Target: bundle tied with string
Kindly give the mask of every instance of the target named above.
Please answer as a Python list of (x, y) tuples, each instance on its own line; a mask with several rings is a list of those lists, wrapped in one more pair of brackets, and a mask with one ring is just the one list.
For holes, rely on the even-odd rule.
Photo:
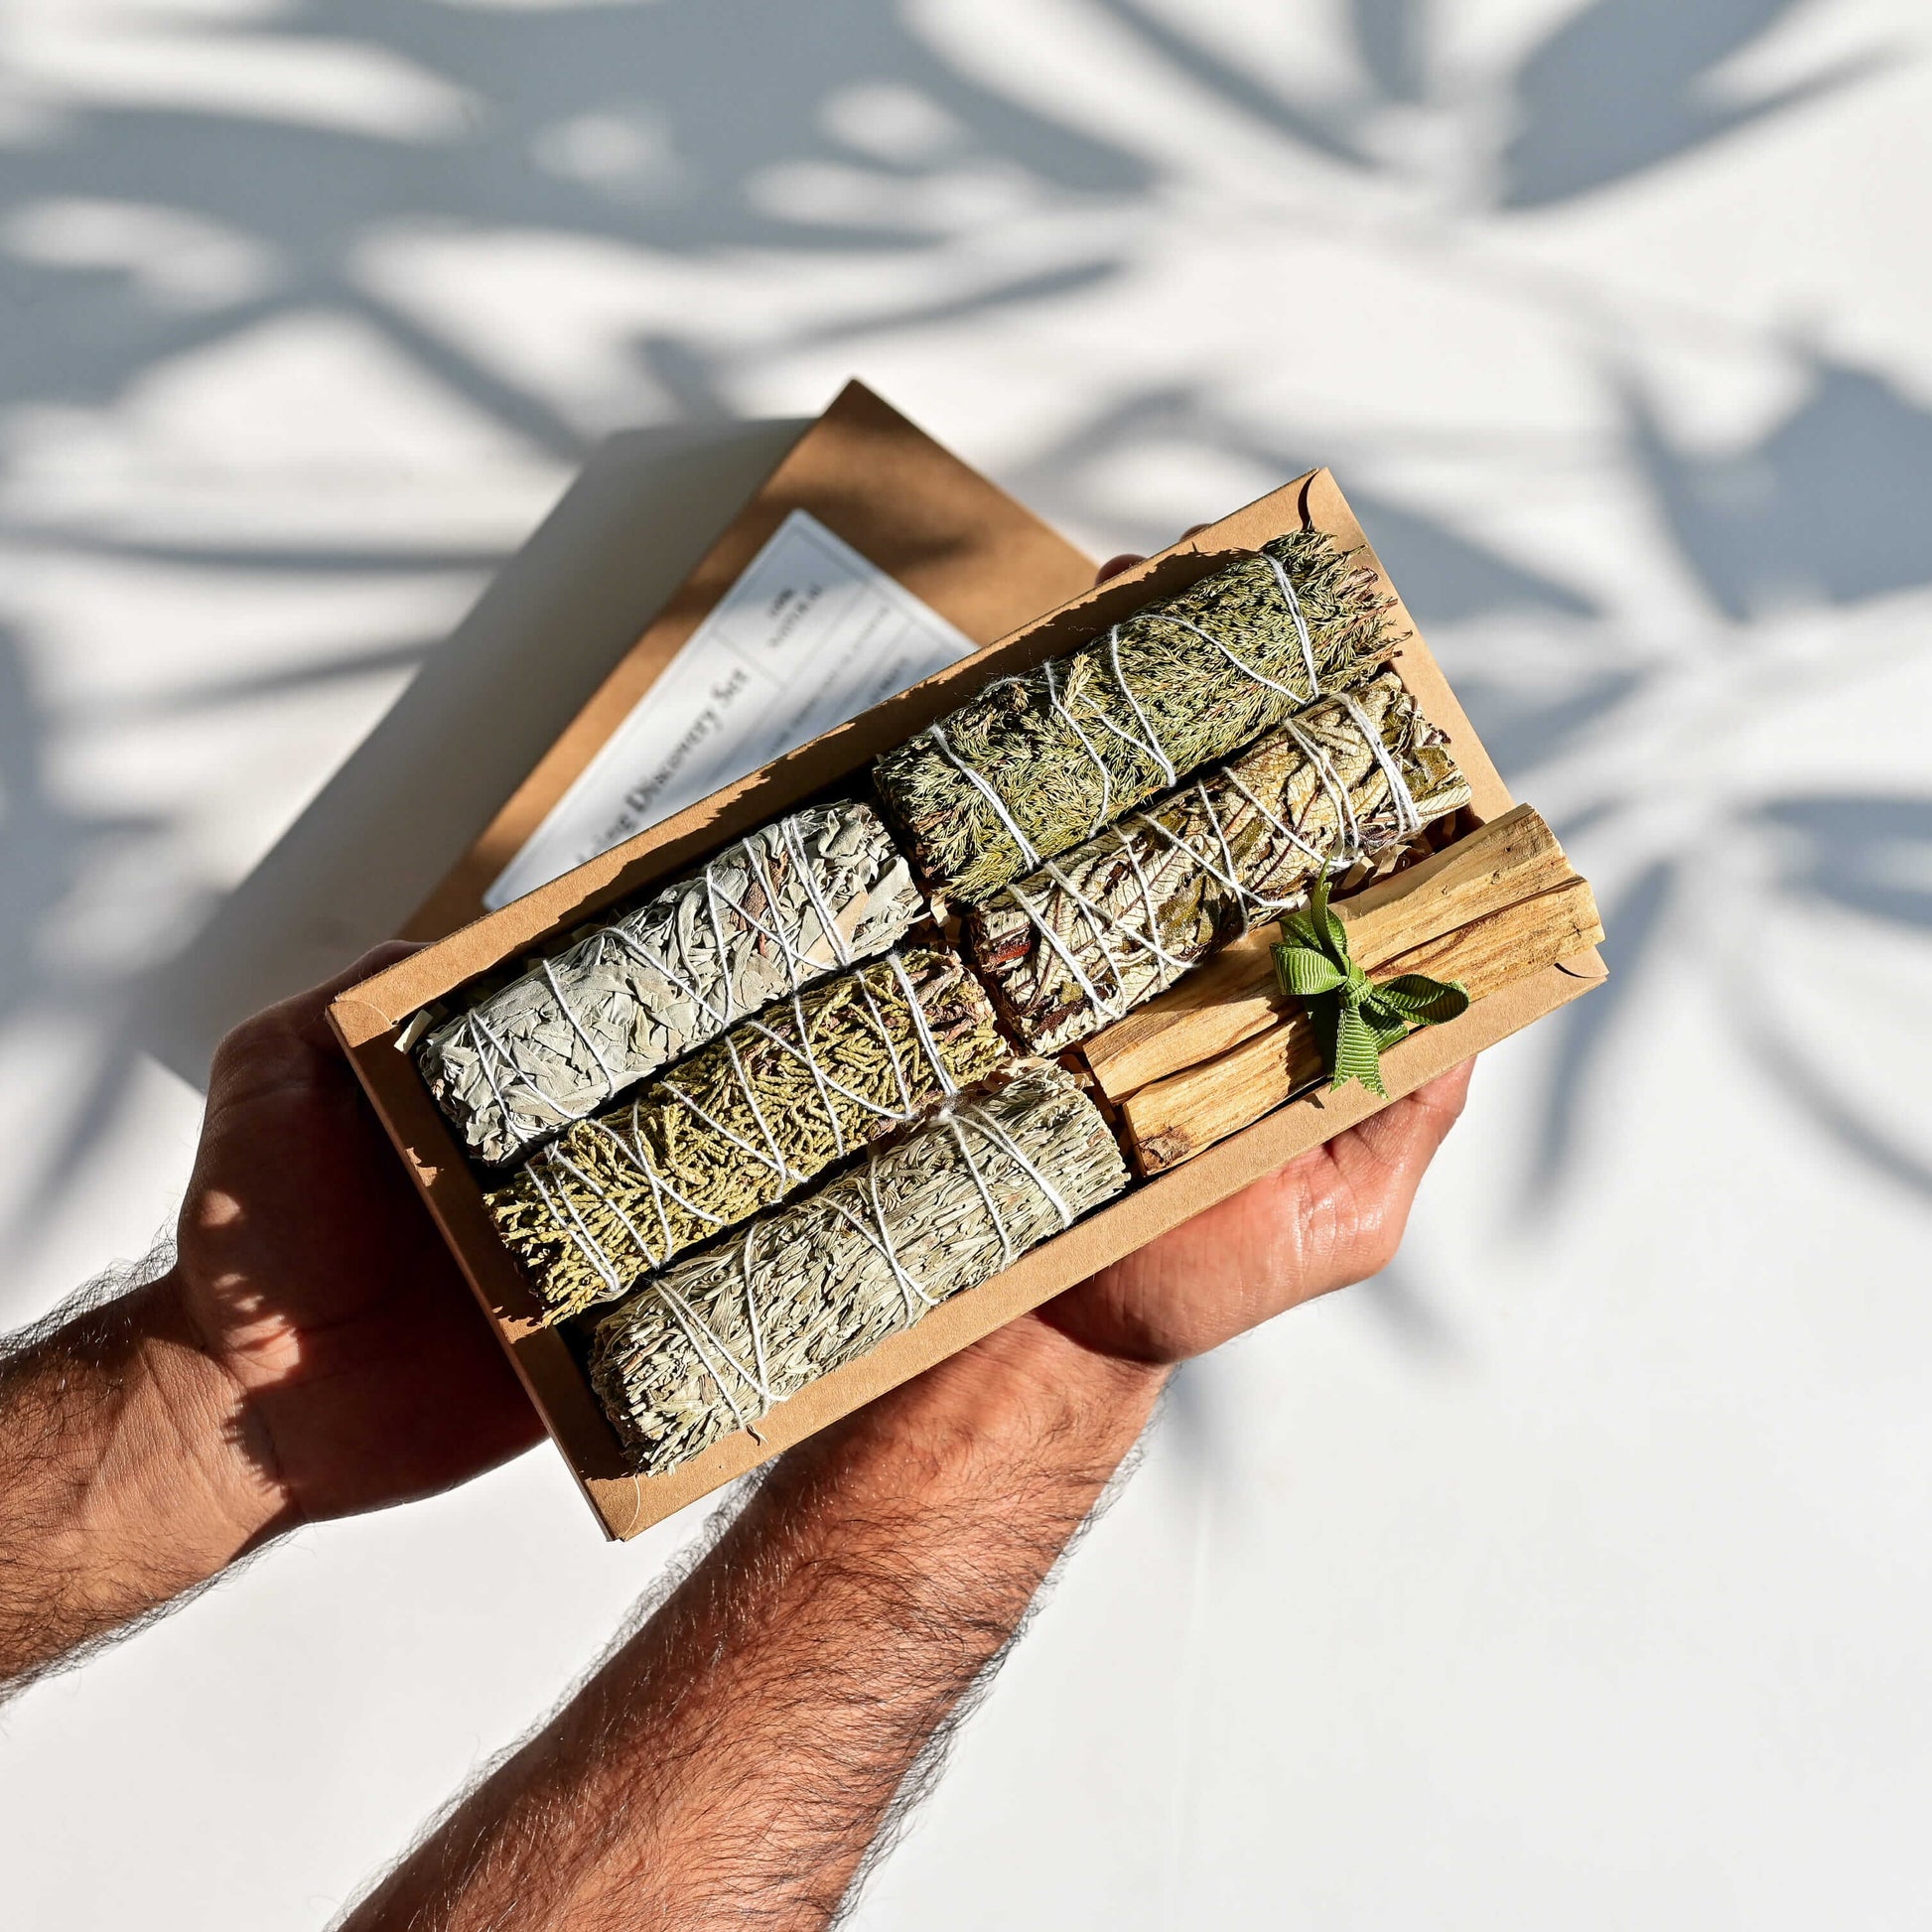
[(1304, 906), (1312, 882), (1400, 844), (1469, 800), (1469, 789), (1444, 743), (1393, 670), (1383, 670), (1354, 692), (1337, 694), (1299, 714), (1247, 753), (1148, 808), (1128, 815), (1076, 850), (1012, 884), (968, 919), (965, 946), (1024, 1038), (1037, 1052), (1057, 1051), (1110, 1024), (1177, 979), (1216, 945), (1256, 920), (1269, 921)]
[(593, 1383), (639, 1473), (663, 1474), (740, 1429), (753, 1429), (771, 1406), (913, 1324), (940, 1302), (984, 1283), (1040, 1242), (1123, 1190), (1127, 1176), (1113, 1136), (1093, 1102), (1055, 1065), (1026, 1064), (988, 1090), (954, 1101), (899, 1142), (874, 1152), (863, 1165), (650, 1280), (598, 1327), (591, 1367)]
[(874, 780), (929, 883), (964, 903), (980, 902), (1209, 761), (1226, 757), (1326, 690), (1359, 684), (1396, 644), (1377, 575), (1321, 531), (1302, 531), (1279, 537), (1173, 596), (1134, 613), (1091, 643), (1027, 673), (999, 680), (966, 705), (877, 761)]
[(419, 1067), (442, 1111), (478, 1158), (497, 1165), (592, 1112), (640, 1079), (720, 1035), (738, 1019), (897, 943), (925, 910), (904, 859), (870, 805), (848, 801), (800, 810), (725, 848), (698, 874), (657, 890), (637, 908), (601, 925), (426, 1035), (416, 1051)]
[(1010, 1056), (983, 989), (951, 953), (916, 948), (853, 970), (749, 1019), (678, 1066), (537, 1151), (507, 1183), (486, 1196), (492, 1216), (553, 1322), (620, 1295), (679, 1252), (778, 1200), (840, 1159), (991, 1070)]

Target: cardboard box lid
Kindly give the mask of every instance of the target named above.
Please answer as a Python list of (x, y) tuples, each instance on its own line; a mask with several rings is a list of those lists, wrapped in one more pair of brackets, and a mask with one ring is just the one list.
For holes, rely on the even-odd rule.
[(1090, 587), (1093, 562), (1030, 511), (854, 379), (801, 436), (470, 848), (402, 929), (406, 938), (437, 939), (483, 914), (483, 894), (658, 678), (690, 636), (791, 511), (804, 509), (982, 647)]

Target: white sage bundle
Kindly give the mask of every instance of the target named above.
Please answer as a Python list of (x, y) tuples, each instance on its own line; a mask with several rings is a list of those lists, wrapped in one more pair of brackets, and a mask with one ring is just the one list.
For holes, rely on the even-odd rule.
[(738, 1430), (752, 1428), (773, 1405), (914, 1323), (946, 1299), (986, 1282), (1035, 1246), (1123, 1190), (1127, 1177), (1115, 1139), (1092, 1100), (1057, 1066), (1030, 1063), (869, 1157), (862, 1166), (751, 1224), (747, 1230), (654, 1276), (597, 1327), (591, 1378), (637, 1470), (654, 1474), (672, 1469)]
[(1313, 881), (1401, 844), (1470, 799), (1469, 789), (1446, 745), (1392, 669), (1352, 692), (1327, 698), (1287, 721), (1250, 750), (1010, 886), (969, 916), (965, 946), (1013, 1024), (1035, 1052), (1054, 1052), (1096, 1032), (1175, 981), (1216, 946), (1257, 919), (1273, 920), (1304, 905)]
[(800, 810), (722, 850), (700, 873), (655, 891), (643, 904), (590, 932), (428, 1034), (417, 1048), (418, 1065), (439, 1106), (476, 1157), (495, 1165), (509, 1160), (773, 1001), (896, 944), (925, 910), (906, 864), (876, 813), (865, 803), (842, 802)]

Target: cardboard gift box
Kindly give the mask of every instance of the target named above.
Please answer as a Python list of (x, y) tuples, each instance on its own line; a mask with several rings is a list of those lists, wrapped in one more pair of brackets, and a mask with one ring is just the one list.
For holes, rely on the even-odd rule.
[[(578, 1345), (538, 1319), (537, 1303), (489, 1219), (480, 1178), (434, 1104), (401, 1037), (413, 1017), (477, 977), (551, 946), (598, 914), (701, 864), (714, 849), (810, 800), (864, 790), (872, 759), (952, 710), (992, 677), (1030, 668), (1085, 642), (1151, 600), (1171, 594), (1281, 533), (1313, 526), (1375, 562), (1362, 531), (1326, 470), (1304, 476), (1094, 590), (1085, 558), (855, 384), (806, 436), (417, 919), (416, 930), (445, 936), (338, 997), (330, 1019), (394, 1144), (607, 1533), (629, 1537), (1357, 1122), (1386, 1102), (1360, 1088), (1305, 1091), (1167, 1165), (1144, 1161), (1129, 1191), (977, 1289), (956, 1296), (884, 1344), (777, 1405), (759, 1422), (663, 1476), (632, 1474), (590, 1387)], [(483, 890), (792, 507), (808, 508), (977, 641), (1006, 625), (998, 640), (517, 899), (448, 931), (454, 919), (480, 910)], [(1384, 572), (1402, 644), (1396, 667), (1465, 773), (1472, 796), (1435, 857), (1377, 881), (1361, 898), (1384, 913), (1450, 888), (1457, 848), (1487, 826), (1476, 872), (1499, 879), (1487, 856), (1523, 819), (1509, 793)], [(1461, 1018), (1413, 1034), (1386, 1051), (1382, 1070), (1391, 1100), (1601, 983), (1605, 967), (1591, 946), (1584, 944), (1474, 1000)], [(1270, 1058), (1272, 1033), (1232, 1029), (1250, 1061)], [(1133, 1100), (1105, 1078), (1095, 1084), (1124, 1131)], [(1455, 970), (1458, 954), (1439, 943), (1430, 971)], [(1562, 929), (1584, 939), (1594, 931), (1592, 908)]]

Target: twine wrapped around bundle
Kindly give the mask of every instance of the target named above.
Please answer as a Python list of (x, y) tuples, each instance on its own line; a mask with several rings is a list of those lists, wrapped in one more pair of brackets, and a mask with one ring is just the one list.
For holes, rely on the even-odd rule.
[(642, 905), (602, 926), (428, 1034), (418, 1048), (418, 1064), (438, 1104), (475, 1156), (501, 1164), (780, 997), (895, 945), (925, 910), (907, 866), (872, 807), (842, 802), (801, 810), (724, 849), (697, 875), (655, 891)]
[(1211, 949), (1257, 917), (1272, 920), (1305, 904), (1313, 880), (1401, 843), (1469, 799), (1469, 789), (1436, 730), (1392, 670), (1304, 711), (1252, 750), (1144, 811), (1132, 813), (1073, 852), (1007, 888), (967, 922), (966, 948), (1031, 1047), (1048, 1053), (1083, 1038), (1173, 982)]
[(551, 1321), (620, 1295), (678, 1252), (782, 1198), (836, 1161), (990, 1071), (1010, 1055), (983, 990), (953, 954), (914, 949), (854, 970), (740, 1024), (678, 1067), (537, 1151), (509, 1182), (486, 1197), (500, 1233), (525, 1270)]
[(591, 1363), (593, 1383), (640, 1472), (663, 1474), (739, 1429), (752, 1428), (774, 1404), (916, 1322), (932, 1307), (983, 1282), (1125, 1187), (1126, 1174), (1114, 1137), (1095, 1106), (1058, 1067), (1029, 1064), (983, 1095), (959, 1102), (850, 1173), (754, 1224), (734, 1238), (656, 1276), (599, 1325)]
[(1358, 684), (1395, 644), (1378, 577), (1320, 531), (1301, 531), (1277, 538), (1177, 594), (1133, 614), (1096, 641), (1030, 672), (1002, 680), (876, 763), (875, 782), (930, 884), (963, 902), (979, 902), (1209, 761), (1226, 757), (1326, 690)]

